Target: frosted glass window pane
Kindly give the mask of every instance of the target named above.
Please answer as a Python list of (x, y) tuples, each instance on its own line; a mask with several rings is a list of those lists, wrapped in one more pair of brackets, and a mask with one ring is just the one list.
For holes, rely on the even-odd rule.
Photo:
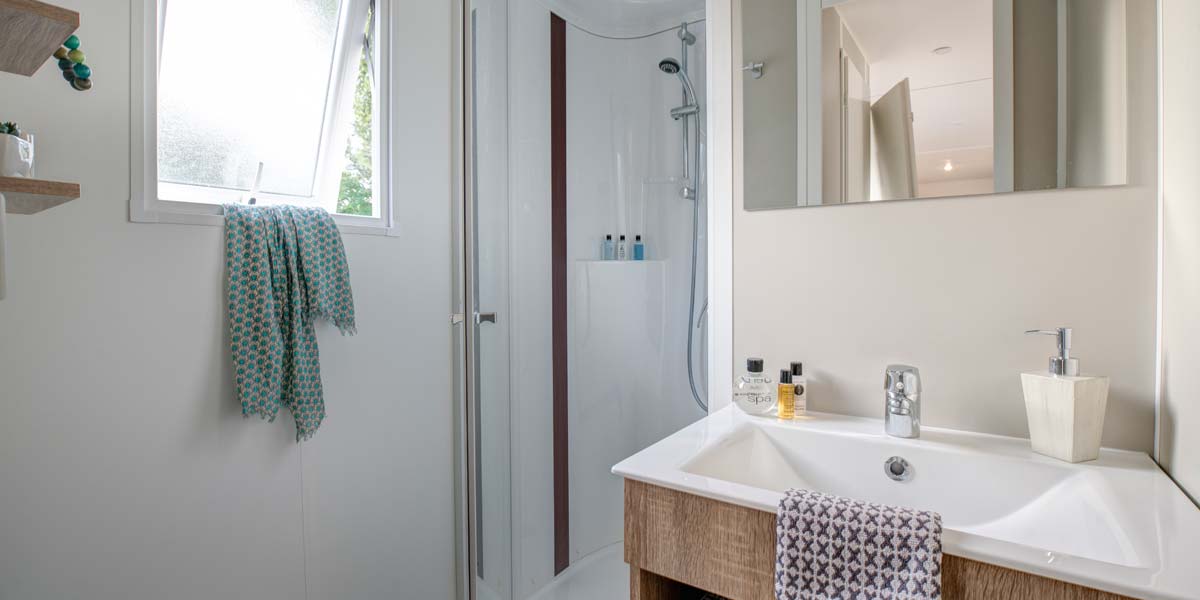
[(312, 196), (338, 22), (339, 0), (169, 0), (164, 27), (158, 94), (159, 120), (158, 160), (160, 181), (202, 186), (250, 190), (259, 162), (265, 163), (262, 192), (307, 197)]

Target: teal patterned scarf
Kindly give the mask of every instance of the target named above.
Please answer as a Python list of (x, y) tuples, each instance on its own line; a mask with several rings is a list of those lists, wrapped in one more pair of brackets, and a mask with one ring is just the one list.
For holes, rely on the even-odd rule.
[(236, 393), (245, 416), (256, 415), (273, 422), (282, 405), (294, 415), (298, 441), (311, 439), (326, 416), (314, 323), (318, 318), (330, 321), (346, 335), (356, 333), (353, 300), (343, 242), (333, 218), (322, 209), (287, 206), (247, 206), (233, 204), (225, 205), (226, 257), (231, 345)]

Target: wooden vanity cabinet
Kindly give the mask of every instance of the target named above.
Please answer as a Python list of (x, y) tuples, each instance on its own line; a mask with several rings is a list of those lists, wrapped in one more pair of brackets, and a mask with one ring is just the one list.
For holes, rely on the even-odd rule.
[[(731, 600), (774, 600), (775, 529), (777, 520), (773, 514), (627, 479), (625, 485), (624, 530), (624, 558), (630, 566), (630, 600), (702, 599), (709, 592)], [(946, 554), (943, 558), (943, 600), (1122, 600), (1126, 597)]]

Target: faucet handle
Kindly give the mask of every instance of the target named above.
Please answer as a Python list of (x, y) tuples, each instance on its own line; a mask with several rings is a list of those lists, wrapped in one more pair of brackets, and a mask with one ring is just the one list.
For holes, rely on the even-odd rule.
[(894, 364), (887, 366), (885, 373), (885, 390), (890, 395), (896, 394), (912, 399), (918, 398), (920, 391), (920, 376), (919, 369), (911, 365)]

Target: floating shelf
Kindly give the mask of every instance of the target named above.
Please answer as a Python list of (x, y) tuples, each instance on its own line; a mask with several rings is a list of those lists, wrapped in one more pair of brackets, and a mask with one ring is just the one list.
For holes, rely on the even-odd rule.
[(7, 213), (27, 215), (34, 214), (79, 198), (80, 188), (79, 184), (15, 177), (0, 177), (0, 194), (4, 195), (7, 201)]
[(0, 0), (0, 71), (31, 77), (80, 25), (79, 13), (35, 0)]

